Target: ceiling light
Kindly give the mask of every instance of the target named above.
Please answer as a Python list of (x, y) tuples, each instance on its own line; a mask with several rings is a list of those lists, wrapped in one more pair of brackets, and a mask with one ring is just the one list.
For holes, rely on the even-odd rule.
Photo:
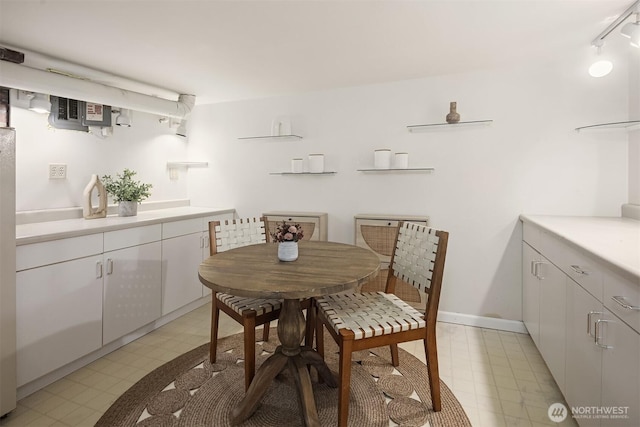
[(613, 63), (607, 59), (602, 56), (602, 47), (604, 42), (600, 40), (597, 46), (597, 56), (598, 60), (593, 63), (589, 68), (589, 74), (593, 77), (602, 77), (608, 75), (612, 71), (613, 67)]
[(47, 95), (38, 93), (33, 93), (33, 97), (30, 102), (29, 110), (39, 113), (50, 113), (51, 105)]
[(635, 47), (640, 48), (640, 13), (636, 13), (636, 22), (630, 22), (624, 25), (621, 29), (621, 35), (630, 39), (630, 44)]
[(120, 109), (118, 116), (116, 118), (116, 125), (126, 127), (130, 127), (132, 122), (131, 115), (131, 111), (127, 109)]

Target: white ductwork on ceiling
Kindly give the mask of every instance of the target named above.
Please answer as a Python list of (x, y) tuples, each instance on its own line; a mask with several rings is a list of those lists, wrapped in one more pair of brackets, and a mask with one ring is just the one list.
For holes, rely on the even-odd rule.
[[(0, 86), (32, 92), (40, 93), (101, 104), (179, 119), (184, 119), (189, 115), (195, 104), (195, 96), (175, 93), (165, 89), (129, 80), (103, 72), (74, 64), (69, 64), (50, 57), (0, 43), (0, 45), (25, 53), (25, 61), (22, 65), (0, 60)], [(166, 99), (158, 96), (177, 97), (177, 100)], [(141, 90), (152, 95), (141, 93)]]

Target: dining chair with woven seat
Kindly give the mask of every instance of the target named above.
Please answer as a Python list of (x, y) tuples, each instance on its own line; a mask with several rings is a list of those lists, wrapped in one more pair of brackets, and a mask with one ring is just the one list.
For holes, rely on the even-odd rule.
[[(262, 339), (267, 342), (269, 338), (270, 322), (277, 319), (280, 313), (282, 301), (278, 299), (265, 299), (240, 297), (223, 293), (213, 292), (212, 299), (212, 309), (210, 355), (210, 362), (215, 363), (217, 356), (217, 344), (219, 312), (221, 310), (237, 322), (243, 325), (244, 339), (245, 390), (248, 388), (255, 374), (255, 334), (256, 326), (263, 325)], [(209, 222), (210, 251), (211, 255), (235, 248), (249, 245), (265, 243), (269, 242), (269, 235), (266, 230), (264, 217)]]
[[(323, 324), (339, 346), (339, 399), (338, 404), (339, 426), (347, 426), (350, 389), (351, 361), (352, 352), (389, 345), (393, 366), (399, 366), (398, 343), (422, 339), (425, 351), (433, 411), (441, 411), (440, 387), (436, 340), (436, 321), (449, 233), (410, 222), (399, 222), (387, 278), (385, 292), (343, 293), (318, 297), (313, 301), (316, 314), (316, 343), (318, 352), (324, 356)], [(402, 280), (427, 294), (425, 315), (394, 295), (396, 280)]]

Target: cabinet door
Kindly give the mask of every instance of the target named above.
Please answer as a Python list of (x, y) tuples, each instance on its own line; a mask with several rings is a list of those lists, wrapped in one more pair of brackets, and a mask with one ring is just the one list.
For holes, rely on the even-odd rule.
[[(602, 318), (602, 304), (571, 279), (567, 279), (567, 325), (565, 387), (564, 394), (569, 406), (590, 407), (601, 407), (602, 349), (594, 344), (595, 321)], [(600, 420), (584, 418), (578, 420), (581, 426), (600, 426)]]
[(523, 242), (522, 245), (523, 303), (523, 321), (532, 339), (538, 348), (540, 348), (540, 281), (536, 275), (536, 272), (540, 264), (540, 255), (532, 248), (527, 243)]
[(542, 256), (537, 272), (540, 285), (540, 327), (539, 331), (540, 351), (561, 391), (565, 390), (565, 379), (566, 303), (566, 285), (567, 277), (563, 272)]
[(607, 347), (602, 350), (602, 404), (603, 410), (613, 410), (609, 408), (617, 408), (617, 414), (628, 418), (616, 418), (602, 421), (602, 425), (629, 426), (640, 426), (640, 335), (635, 331), (605, 309), (606, 322), (600, 324), (598, 330), (600, 337), (599, 342)]
[(162, 264), (163, 268), (162, 281), (162, 315), (165, 315), (203, 296), (203, 286), (199, 280), (197, 274), (198, 268), (203, 259), (204, 234), (200, 232), (163, 240), (162, 245)]
[(102, 347), (102, 297), (101, 256), (93, 256), (18, 272), (16, 286), (17, 336), (17, 375), (18, 387), (23, 385)]
[(161, 317), (162, 294), (161, 269), (161, 242), (155, 242), (147, 244), (105, 253), (104, 258), (105, 269), (104, 296), (103, 344), (106, 344), (131, 332)]

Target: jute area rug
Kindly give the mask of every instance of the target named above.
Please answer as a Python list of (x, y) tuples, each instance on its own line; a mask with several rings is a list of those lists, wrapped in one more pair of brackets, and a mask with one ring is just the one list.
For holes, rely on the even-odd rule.
[[(153, 426), (210, 426), (215, 427), (231, 425), (227, 416), (244, 395), (244, 375), (242, 333), (218, 340), (218, 363), (209, 364), (207, 343), (161, 366), (143, 378), (117, 399), (97, 422), (96, 427)], [(385, 347), (353, 354), (349, 416), (348, 425), (362, 427), (376, 426), (385, 427), (397, 424), (403, 426), (439, 426), (462, 427), (471, 425), (460, 404), (447, 386), (441, 381), (442, 410), (438, 413), (432, 410), (426, 366), (412, 355), (400, 349), (400, 366), (395, 368), (391, 365), (389, 348)], [(277, 377), (263, 398), (258, 410), (240, 426), (302, 426), (297, 391), (286, 371)], [(323, 426), (337, 426), (338, 390), (317, 382), (312, 369), (314, 394), (320, 421)], [(278, 344), (276, 331), (273, 327), (269, 342), (256, 342), (257, 367), (273, 352)], [(325, 339), (325, 360), (334, 374), (338, 372), (338, 359), (337, 346), (327, 333)]]

